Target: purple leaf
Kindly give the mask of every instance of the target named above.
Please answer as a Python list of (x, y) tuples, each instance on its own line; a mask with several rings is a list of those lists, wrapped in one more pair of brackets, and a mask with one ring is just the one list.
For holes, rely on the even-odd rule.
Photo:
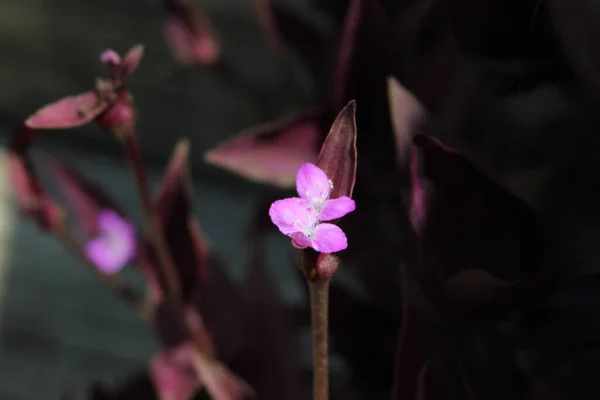
[(384, 45), (387, 26), (379, 0), (350, 0), (346, 14), (343, 30), (340, 39), (331, 92), (331, 106), (334, 113), (353, 99), (357, 99), (358, 92), (362, 89), (363, 82), (376, 82), (383, 85), (388, 68), (383, 64), (385, 49)]
[(129, 50), (125, 55), (121, 63), (121, 67), (123, 70), (122, 75), (123, 79), (125, 79), (132, 75), (138, 67), (143, 57), (144, 51), (144, 45), (136, 45)]
[(308, 109), (277, 121), (260, 126), (241, 133), (233, 139), (216, 147), (205, 154), (205, 158), (208, 163), (227, 169), (256, 182), (269, 183), (282, 188), (294, 187), (297, 171), (304, 162), (316, 162), (322, 122), (322, 111), (317, 109)]
[(425, 115), (425, 110), (418, 100), (393, 77), (388, 77), (388, 92), (390, 111), (394, 132), (396, 147), (396, 154), (398, 162), (402, 165), (406, 163), (409, 156), (410, 145), (415, 134)]
[(164, 25), (164, 32), (165, 38), (177, 62), (183, 65), (213, 65), (220, 61), (221, 57), (221, 52), (219, 40), (205, 13), (193, 1), (187, 0), (165, 0), (165, 5), (166, 13)]
[(108, 108), (109, 103), (101, 98), (95, 91), (90, 91), (79, 95), (67, 97), (45, 106), (36, 112), (26, 120), (26, 125), (31, 128), (36, 129), (51, 129), (72, 128), (81, 126), (93, 120)]
[(202, 385), (193, 369), (190, 358), (191, 354), (194, 350), (193, 343), (187, 342), (175, 348), (161, 351), (154, 356), (150, 363), (150, 374), (152, 378), (157, 395), (160, 400), (190, 400), (194, 394), (199, 391)]
[(423, 368), (427, 365), (429, 357), (429, 344), (427, 338), (427, 326), (425, 320), (425, 303), (420, 289), (409, 274), (405, 267), (401, 267), (402, 296), (402, 323), (397, 348), (395, 375), (395, 382), (392, 396), (392, 400), (417, 399), (420, 389), (419, 377)]
[(246, 383), (221, 364), (214, 360), (199, 353), (192, 342), (187, 342), (175, 348), (163, 351), (154, 357), (150, 366), (151, 375), (160, 400), (189, 400), (203, 385), (214, 400), (243, 400), (252, 395), (253, 391)]
[(7, 153), (7, 164), (10, 186), (23, 214), (27, 216), (35, 219), (39, 227), (45, 230), (53, 230), (60, 222), (61, 214), (60, 209), (52, 198), (46, 193), (38, 179), (28, 166), (24, 155), (20, 154), (9, 149)]
[[(193, 195), (193, 189), (188, 169), (189, 145), (188, 140), (180, 140), (177, 145), (162, 181), (155, 202), (158, 211), (160, 223), (164, 230), (168, 247), (175, 263), (182, 287), (182, 295), (185, 303), (189, 302), (193, 293), (200, 285), (207, 272), (207, 260), (209, 253), (208, 245), (194, 216), (192, 207)], [(144, 259), (146, 264), (152, 267), (155, 275), (161, 285), (163, 291), (167, 289), (165, 273), (156, 269), (159, 264), (153, 247), (146, 241), (144, 245)]]
[(424, 256), (422, 265), (423, 273), (439, 286), (442, 299), (441, 305), (448, 311), (470, 313), (474, 311), (494, 313), (506, 306), (514, 307), (536, 295), (524, 296), (522, 284), (512, 284), (520, 280), (531, 289), (535, 288), (538, 296), (548, 289), (547, 284), (552, 281), (548, 278), (538, 228), (537, 221), (533, 213), (524, 202), (508, 192), (492, 179), (478, 169), (476, 165), (453, 149), (445, 147), (438, 141), (424, 134), (417, 134), (414, 139), (416, 150), (414, 154), (419, 164), (418, 173), (413, 174), (413, 191), (421, 184), (428, 183), (432, 188), (431, 195), (424, 204), (425, 221), (419, 233)]
[(276, 400), (283, 399), (298, 400), (304, 398), (303, 391), (299, 346), (279, 295), (264, 267), (263, 248), (257, 248), (254, 253), (251, 266), (247, 272), (244, 283), (244, 290), (246, 310), (244, 316), (244, 347), (239, 355), (237, 365), (239, 369), (256, 390), (260, 398), (266, 400)]
[(338, 198), (343, 196), (352, 197), (356, 177), (357, 161), (357, 151), (356, 147), (357, 131), (355, 116), (356, 114), (356, 103), (352, 100), (339, 114), (333, 124), (321, 149), (316, 165), (325, 172), (327, 176), (333, 183), (333, 188), (330, 195), (331, 198)]
[(595, 1), (586, 0), (575, 2), (571, 2), (564, 0), (548, 0), (547, 6), (551, 19), (557, 32), (557, 37), (566, 56), (568, 62), (580, 79), (588, 85), (595, 91), (596, 95), (600, 95), (600, 27), (597, 23), (600, 13), (600, 4)]
[(118, 204), (101, 185), (89, 179), (83, 175), (76, 169), (71, 167), (52, 156), (46, 155), (43, 161), (43, 165), (57, 185), (62, 194), (63, 198), (70, 204), (70, 210), (74, 215), (74, 221), (79, 225), (83, 232), (88, 238), (98, 235), (98, 219), (100, 214), (106, 210), (114, 210), (125, 219), (127, 217)]

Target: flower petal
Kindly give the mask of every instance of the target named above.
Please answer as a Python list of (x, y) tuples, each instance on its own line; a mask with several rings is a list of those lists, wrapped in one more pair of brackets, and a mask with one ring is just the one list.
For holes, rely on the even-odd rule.
[(343, 250), (347, 248), (347, 239), (345, 233), (337, 226), (333, 224), (325, 223), (317, 226), (314, 233), (311, 243), (311, 247), (317, 251), (323, 253), (331, 253)]
[(289, 235), (292, 237), (294, 246), (301, 249), (304, 248), (308, 247), (312, 247), (312, 245), (311, 241), (304, 233), (300, 232), (296, 232)]
[(131, 225), (125, 220), (116, 212), (112, 210), (105, 210), (98, 215), (98, 226), (100, 231), (109, 233), (114, 234), (118, 234), (121, 232), (125, 232), (127, 233), (131, 231)]
[(114, 274), (121, 270), (125, 265), (128, 260), (124, 255), (126, 253), (117, 252), (106, 242), (104, 238), (100, 237), (87, 243), (85, 247), (85, 251), (87, 255), (97, 266), (99, 270), (106, 274)]
[(269, 212), (272, 221), (279, 229), (282, 233), (289, 236), (293, 233), (303, 231), (309, 228), (317, 222), (317, 216), (309, 207), (306, 201), (299, 198), (289, 198), (276, 201), (271, 205)]
[(311, 202), (325, 202), (329, 196), (331, 189), (331, 185), (329, 179), (323, 170), (322, 170), (315, 165), (310, 163), (305, 163), (299, 168), (296, 179), (297, 190), (300, 197)]
[(322, 221), (328, 221), (340, 218), (349, 213), (355, 210), (356, 206), (355, 201), (346, 196), (341, 197), (336, 199), (331, 199), (326, 202), (318, 218)]

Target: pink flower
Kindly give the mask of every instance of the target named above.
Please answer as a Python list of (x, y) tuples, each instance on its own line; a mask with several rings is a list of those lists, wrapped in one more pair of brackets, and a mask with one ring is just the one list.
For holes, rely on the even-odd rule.
[(355, 201), (346, 196), (333, 199), (328, 198), (334, 185), (322, 169), (313, 164), (305, 163), (298, 170), (296, 181), (297, 190), (300, 197), (291, 198), (275, 201), (268, 212), (272, 220), (282, 233), (292, 238), (297, 247), (311, 247), (320, 253), (333, 253), (347, 248), (347, 238), (343, 231), (335, 224), (321, 222), (335, 220), (356, 209)]
[(97, 266), (103, 273), (110, 274), (118, 273), (136, 254), (136, 244), (135, 229), (133, 225), (124, 219), (117, 213), (111, 210), (106, 210), (98, 215), (98, 224), (99, 236), (87, 243), (85, 249), (87, 255)]

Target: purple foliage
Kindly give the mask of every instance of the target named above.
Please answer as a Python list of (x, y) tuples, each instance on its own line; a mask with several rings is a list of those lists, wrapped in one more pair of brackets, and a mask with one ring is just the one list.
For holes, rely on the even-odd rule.
[[(310, 286), (313, 320), (326, 327), (312, 338), (324, 343), (312, 356), (327, 368), (327, 331), (331, 352), (348, 363), (350, 380), (332, 386), (331, 397), (343, 399), (443, 400), (574, 399), (577, 385), (571, 382), (592, 363), (590, 354), (568, 353), (591, 338), (552, 335), (574, 322), (578, 311), (597, 308), (598, 300), (565, 260), (568, 249), (554, 238), (568, 235), (544, 219), (545, 204), (539, 205), (513, 182), (541, 158), (549, 175), (577, 157), (556, 145), (556, 119), (534, 125), (512, 103), (539, 84), (568, 89), (579, 106), (567, 122), (596, 132), (600, 69), (598, 23), (600, 8), (591, 1), (409, 0), (312, 1), (313, 11), (327, 14), (339, 27), (335, 37), (325, 37), (287, 5), (256, 0), (257, 18), (277, 62), (285, 58), (285, 45), (298, 54), (314, 80), (320, 98), (314, 107), (300, 109), (278, 120), (251, 127), (205, 153), (206, 162), (255, 182), (270, 185), (277, 191), (262, 202), (245, 234), (252, 253), (246, 278), (236, 283), (210, 246), (194, 214), (189, 141), (179, 140), (156, 195), (150, 193), (136, 135), (136, 114), (126, 82), (142, 60), (143, 46), (134, 47), (122, 57), (108, 49), (99, 59), (111, 69), (110, 79), (100, 81), (94, 90), (57, 101), (38, 110), (16, 129), (8, 150), (8, 167), (15, 197), (24, 214), (94, 267), (103, 281), (148, 322), (163, 346), (151, 361), (140, 390), (93, 388), (93, 399), (148, 398), (151, 392), (162, 400), (186, 400), (203, 391), (216, 400), (306, 398), (309, 366), (302, 364), (297, 334), (310, 321), (308, 308), (290, 310), (282, 302), (266, 271), (267, 235), (276, 229), (291, 238)], [(67, 202), (63, 208), (45, 191), (29, 161), (29, 150), (43, 130), (77, 127), (94, 120), (117, 135), (133, 168), (146, 221), (137, 227), (104, 190), (65, 163), (49, 157), (44, 162)], [(204, 13), (188, 0), (164, 0), (164, 35), (178, 63), (222, 68), (222, 45)], [(365, 298), (352, 294), (335, 279), (320, 308), (315, 307), (314, 283), (331, 279), (340, 266), (363, 286)], [(118, 275), (127, 263), (146, 281), (148, 295), (136, 294)], [(587, 196), (574, 195), (594, 178), (573, 182), (560, 209), (585, 207)], [(564, 133), (558, 139), (567, 149), (582, 148), (598, 141)], [(538, 157), (527, 158), (522, 154), (539, 145)], [(531, 115), (546, 106), (539, 98)], [(79, 230), (72, 233), (65, 220), (72, 220)], [(595, 150), (580, 150), (586, 157), (595, 158)], [(282, 192), (295, 187), (298, 198)]]

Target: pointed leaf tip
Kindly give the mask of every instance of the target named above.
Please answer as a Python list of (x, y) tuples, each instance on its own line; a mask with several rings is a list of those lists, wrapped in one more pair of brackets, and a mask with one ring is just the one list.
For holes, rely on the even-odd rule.
[(141, 43), (132, 47), (125, 55), (122, 62), (122, 67), (124, 71), (123, 75), (126, 77), (130, 76), (138, 67), (142, 59), (144, 54), (145, 48)]
[(204, 154), (205, 159), (208, 163), (230, 171), (256, 182), (269, 184), (282, 188), (291, 188), (295, 186), (296, 174), (302, 163), (313, 162), (317, 161), (319, 140), (322, 130), (323, 109), (308, 109), (272, 122), (244, 131), (231, 140), (221, 144)]
[(102, 100), (95, 91), (90, 91), (78, 95), (66, 97), (55, 102), (47, 105), (38, 110), (25, 121), (26, 126), (33, 129), (63, 129), (81, 126), (91, 121), (108, 108), (108, 102)]
[(410, 91), (403, 87), (395, 77), (389, 76), (387, 81), (390, 115), (393, 127), (396, 146), (397, 161), (401, 164), (406, 164), (410, 145), (418, 127), (422, 120), (425, 114), (425, 110), (423, 106)]
[(321, 149), (316, 165), (324, 171), (333, 183), (333, 188), (330, 195), (331, 199), (346, 196), (351, 197), (356, 179), (357, 159), (357, 153), (356, 142), (357, 138), (356, 113), (356, 103), (353, 99), (338, 115), (336, 119), (333, 123), (330, 131)]

